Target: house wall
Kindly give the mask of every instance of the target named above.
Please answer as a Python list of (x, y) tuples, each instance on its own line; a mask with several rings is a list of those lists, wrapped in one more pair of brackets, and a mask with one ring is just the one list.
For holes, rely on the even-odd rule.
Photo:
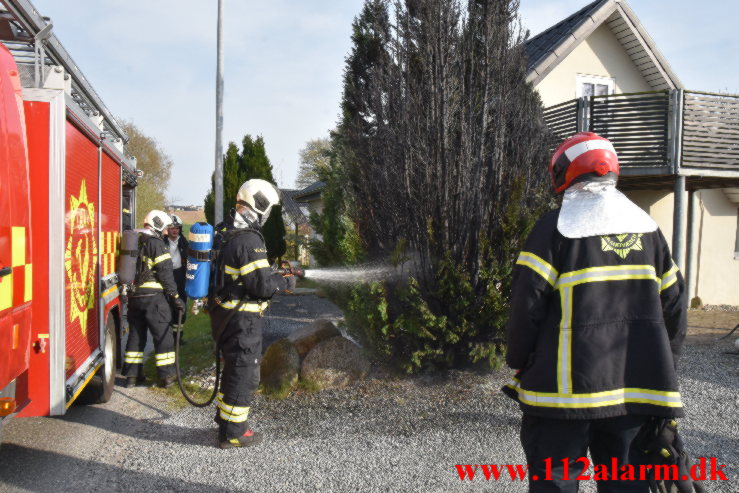
[(610, 29), (606, 24), (602, 24), (583, 42), (579, 45), (547, 75), (535, 86), (540, 94), (545, 107), (561, 103), (576, 98), (576, 74), (590, 75), (615, 78), (615, 93), (625, 93), (647, 91), (653, 90), (643, 77)]
[[(737, 205), (731, 202), (721, 189), (696, 191), (698, 202), (698, 213), (693, 226), (698, 228), (698, 241), (697, 247), (698, 263), (697, 270), (692, 275), (694, 290), (689, 295), (691, 299), (696, 296), (700, 297), (704, 304), (725, 304), (739, 306), (739, 259), (734, 259), (737, 231)], [(673, 192), (657, 191), (632, 191), (625, 194), (653, 217), (659, 226), (668, 242), (672, 244), (672, 227), (674, 196)]]

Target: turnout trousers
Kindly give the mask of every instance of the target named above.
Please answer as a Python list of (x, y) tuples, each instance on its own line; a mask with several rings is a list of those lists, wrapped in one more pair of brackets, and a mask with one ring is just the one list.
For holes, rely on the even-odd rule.
[[(595, 465), (602, 464), (608, 470), (608, 480), (598, 481), (597, 488), (599, 493), (649, 493), (648, 481), (639, 481), (639, 453), (631, 448), (632, 441), (641, 427), (647, 420), (646, 416), (631, 415), (589, 420), (569, 420), (546, 418), (523, 414), (520, 437), (529, 467), (529, 493), (553, 493), (558, 492), (575, 493), (579, 490), (577, 476), (581, 474), (593, 476)], [(633, 465), (635, 482), (612, 477), (613, 463), (614, 458), (618, 466), (619, 476), (622, 471), (621, 467), (628, 464)], [(567, 475), (569, 479), (565, 478), (565, 465), (563, 461), (567, 461)], [(588, 448), (592, 459), (592, 463), (587, 459)], [(591, 470), (582, 470), (589, 464)]]
[[(241, 437), (248, 429), (247, 421), (254, 394), (260, 382), (260, 366), (262, 350), (262, 337), (264, 321), (260, 314), (245, 312), (236, 312), (223, 330), (220, 339), (220, 348), (224, 361), (219, 394), (216, 399), (217, 405), (215, 421), (219, 424), (219, 439), (224, 440)], [(232, 311), (217, 306), (212, 312), (214, 327), (218, 327)]]
[(172, 314), (168, 301), (163, 293), (128, 298), (128, 317), (130, 328), (124, 356), (123, 375), (127, 377), (139, 377), (143, 376), (144, 349), (146, 345), (147, 330), (151, 330), (155, 349), (155, 357), (158, 377), (162, 379), (170, 376), (175, 373), (174, 365), (175, 361), (174, 342), (170, 325)]

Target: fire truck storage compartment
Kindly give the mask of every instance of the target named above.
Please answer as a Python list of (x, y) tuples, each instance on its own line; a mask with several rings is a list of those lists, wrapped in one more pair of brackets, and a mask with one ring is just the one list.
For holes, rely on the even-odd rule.
[(0, 51), (0, 69), (2, 73), (0, 80), (0, 177), (0, 352), (0, 391), (15, 384), (14, 380), (28, 367), (30, 353), (30, 342), (32, 279), (31, 238), (28, 187), (28, 168), (25, 150), (25, 136), (23, 132), (20, 86), (12, 55), (3, 47)]

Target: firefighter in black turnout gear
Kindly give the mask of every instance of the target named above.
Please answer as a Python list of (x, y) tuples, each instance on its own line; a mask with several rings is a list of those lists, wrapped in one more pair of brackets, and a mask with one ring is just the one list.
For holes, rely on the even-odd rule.
[(160, 386), (169, 387), (176, 381), (174, 366), (175, 361), (174, 342), (170, 324), (172, 320), (172, 310), (169, 303), (177, 310), (184, 311), (185, 307), (183, 302), (179, 297), (173, 275), (171, 256), (163, 238), (163, 234), (172, 221), (164, 211), (152, 210), (144, 219), (145, 224), (144, 229), (140, 235), (136, 277), (134, 283), (133, 291), (128, 296), (128, 315), (130, 329), (124, 357), (123, 374), (127, 378), (126, 383), (127, 387), (132, 387), (145, 381), (143, 374), (144, 348), (146, 344), (147, 330), (151, 331), (154, 343), (156, 367)]
[(279, 194), (273, 185), (263, 180), (253, 179), (244, 183), (237, 194), (237, 202), (233, 217), (216, 227), (216, 246), (219, 250), (215, 271), (215, 292), (210, 302), (210, 312), (214, 338), (220, 347), (224, 360), (220, 391), (217, 397), (216, 421), (219, 425), (219, 442), (221, 448), (245, 447), (259, 443), (262, 438), (261, 433), (251, 430), (247, 421), (253, 397), (260, 380), (260, 365), (262, 350), (263, 313), (268, 306), (268, 300), (278, 291), (285, 290), (287, 282), (283, 276), (271, 270), (261, 229), (268, 217), (273, 206), (279, 203)]
[[(631, 442), (650, 417), (676, 418), (684, 415), (675, 367), (687, 329), (687, 305), (683, 278), (672, 259), (666, 240), (650, 217), (615, 188), (619, 170), (616, 152), (609, 141), (592, 133), (579, 133), (562, 144), (551, 159), (550, 172), (556, 192), (565, 192), (561, 208), (544, 215), (535, 226), (517, 260), (513, 276), (510, 316), (507, 327), (507, 364), (518, 371), (503, 391), (518, 402), (523, 412), (521, 440), (529, 466), (529, 492), (577, 492), (577, 478), (589, 449), (594, 464), (607, 466), (607, 481), (598, 481), (598, 492), (648, 492), (647, 481), (632, 481), (628, 475), (611, 476), (613, 465), (639, 464), (643, 459)], [(564, 476), (564, 461), (568, 462), (569, 481)]]

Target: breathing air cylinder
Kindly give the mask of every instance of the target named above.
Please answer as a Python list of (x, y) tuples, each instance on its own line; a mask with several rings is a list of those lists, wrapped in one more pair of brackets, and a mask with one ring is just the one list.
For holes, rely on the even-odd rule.
[(189, 298), (198, 299), (207, 297), (210, 277), (210, 266), (214, 229), (211, 225), (205, 222), (198, 222), (191, 227), (189, 234), (189, 246), (187, 263), (185, 292)]
[(118, 274), (120, 285), (133, 285), (136, 274), (137, 266), (137, 261), (139, 253), (139, 239), (140, 231), (136, 230), (127, 230), (122, 233), (118, 266)]

